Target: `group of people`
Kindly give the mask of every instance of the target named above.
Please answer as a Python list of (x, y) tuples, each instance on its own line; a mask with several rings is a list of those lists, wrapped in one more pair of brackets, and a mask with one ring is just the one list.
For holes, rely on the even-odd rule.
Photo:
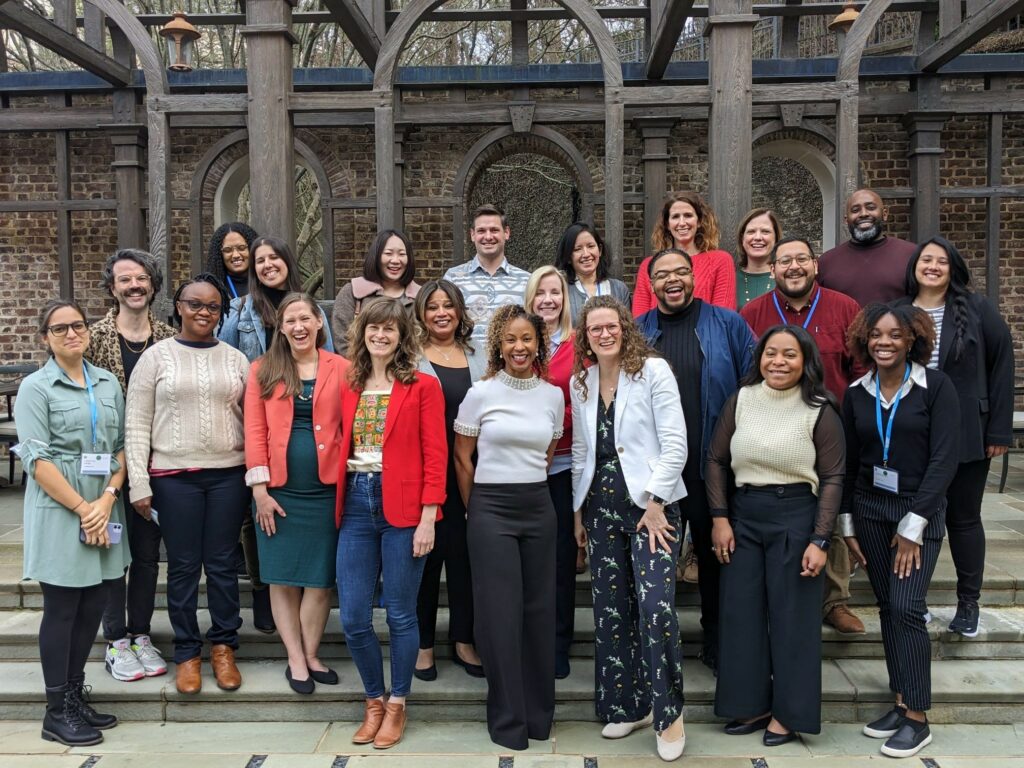
[[(219, 688), (238, 689), (238, 538), (254, 588), (254, 624), (279, 633), (288, 655), (283, 677), (298, 695), (339, 680), (318, 654), (335, 585), (346, 642), (365, 689), (365, 714), (352, 742), (386, 749), (402, 740), (412, 682), (438, 679), (435, 643), (441, 572), (446, 574), (453, 663), (488, 682), (487, 723), (492, 740), (511, 750), (548, 737), (555, 711), (555, 680), (569, 676), (579, 550), (589, 558), (595, 622), (595, 708), (607, 739), (654, 725), (656, 754), (673, 761), (685, 750), (683, 658), (675, 599), (678, 563), (687, 527), (698, 565), (704, 662), (717, 676), (715, 708), (730, 735), (760, 732), (767, 747), (820, 731), (821, 620), (846, 634), (865, 631), (847, 605), (852, 567), (864, 566), (877, 598), (894, 708), (863, 728), (890, 756), (909, 756), (929, 743), (930, 661), (926, 593), (947, 530), (959, 582), (953, 632), (976, 636), (985, 550), (980, 507), (990, 460), (1011, 443), (1013, 357), (1009, 330), (994, 306), (971, 290), (971, 274), (957, 248), (939, 236), (917, 246), (884, 234), (887, 213), (877, 193), (860, 189), (846, 203), (851, 240), (819, 257), (805, 238), (786, 236), (772, 211), (752, 210), (737, 233), (738, 260), (721, 250), (715, 213), (696, 193), (675, 194), (666, 201), (633, 292), (609, 274), (610, 253), (595, 227), (577, 222), (563, 232), (553, 264), (529, 273), (508, 263), (504, 250), (512, 233), (502, 210), (486, 205), (472, 215), (473, 259), (420, 286), (412, 242), (397, 229), (378, 233), (359, 276), (341, 289), (329, 318), (303, 289), (289, 245), (236, 223), (222, 226), (211, 244), (211, 270), (183, 282), (174, 293), (174, 330), (148, 309), (163, 280), (157, 263), (145, 252), (121, 249), (108, 260), (103, 279), (117, 306), (93, 326), (73, 301), (53, 301), (43, 310), (38, 332), (52, 359), (23, 383), (14, 408), (29, 485), (25, 501), (25, 576), (42, 582), (45, 606), (39, 644), (48, 696), (42, 736), (68, 745), (94, 745), (117, 720), (90, 707), (83, 667), (102, 617), (110, 673), (123, 681), (167, 671), (150, 637), (160, 540), (166, 545), (177, 689), (186, 695), (201, 690), (203, 642), (196, 613), (201, 572), (206, 573), (211, 668)], [(386, 610), (390, 648), (390, 692), (371, 615), (378, 605)]]

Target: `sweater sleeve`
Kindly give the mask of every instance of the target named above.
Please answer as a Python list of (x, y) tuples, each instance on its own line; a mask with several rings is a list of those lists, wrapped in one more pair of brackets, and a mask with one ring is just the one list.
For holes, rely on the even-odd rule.
[(712, 517), (726, 517), (728, 513), (728, 488), (731, 463), (731, 441), (736, 429), (736, 411), (738, 399), (738, 391), (726, 401), (719, 415), (707, 456), (705, 468), (705, 479), (709, 509)]
[(819, 483), (818, 498), (818, 512), (815, 520), (814, 533), (816, 538), (830, 539), (843, 498), (844, 475), (846, 470), (845, 461), (845, 442), (842, 419), (830, 405), (821, 406), (813, 434), (816, 456), (815, 468)]
[(851, 389), (847, 391), (842, 407), (843, 415), (843, 428), (845, 439), (845, 476), (842, 488), (842, 499), (837, 520), (836, 529), (841, 536), (855, 536), (852, 512), (852, 503), (857, 479), (859, 472), (861, 447), (854, 412), (853, 401), (857, 393)]
[(159, 353), (153, 347), (142, 355), (136, 365), (129, 383), (125, 422), (125, 449), (130, 491), (131, 502), (152, 496), (148, 471), (155, 409), (156, 381), (159, 371)]
[(333, 306), (330, 326), (333, 336), (333, 351), (342, 356), (348, 357), (347, 342), (347, 333), (355, 314), (355, 302), (351, 282), (349, 282), (340, 289)]
[(1013, 344), (1008, 326), (993, 304), (985, 298), (981, 301), (981, 327), (984, 340), (984, 353), (987, 372), (988, 393), (978, 393), (988, 398), (989, 418), (986, 433), (984, 437), (985, 445), (1007, 446), (1012, 445), (1014, 390), (1014, 363)]
[(648, 274), (648, 267), (651, 257), (647, 257), (641, 263), (638, 270), (634, 293), (632, 299), (632, 312), (634, 317), (637, 318), (649, 311), (655, 305), (650, 278)]
[(611, 281), (612, 296), (615, 298), (626, 307), (631, 307), (632, 296), (628, 287), (624, 282), (613, 278)]
[(713, 286), (711, 294), (710, 303), (733, 311), (737, 310), (736, 291), (736, 280), (735, 267), (731, 256), (726, 251), (716, 251), (711, 254), (715, 261), (712, 274)]
[(482, 401), (481, 396), (480, 383), (472, 385), (460, 405), (453, 427), (454, 432), (468, 437), (478, 437), (480, 433)]

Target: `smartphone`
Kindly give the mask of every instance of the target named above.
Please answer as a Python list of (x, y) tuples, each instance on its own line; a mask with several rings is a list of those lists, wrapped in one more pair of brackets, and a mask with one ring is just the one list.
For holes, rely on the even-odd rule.
[(151, 520), (159, 526), (159, 514), (155, 508), (151, 508)]
[[(122, 524), (110, 522), (107, 526), (108, 533), (110, 542), (112, 545), (120, 543), (122, 535)], [(86, 535), (84, 530), (80, 530), (80, 541), (84, 543), (86, 539)]]

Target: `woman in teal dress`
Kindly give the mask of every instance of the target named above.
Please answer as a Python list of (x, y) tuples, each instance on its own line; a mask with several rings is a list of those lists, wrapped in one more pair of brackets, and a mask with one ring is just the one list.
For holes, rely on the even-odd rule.
[(329, 612), (329, 595), (334, 585), (337, 536), (334, 509), (339, 460), (341, 390), (348, 364), (343, 358), (322, 349), (325, 339), (324, 320), (315, 301), (306, 294), (290, 293), (280, 303), (269, 351), (251, 366), (246, 392), (245, 417), (246, 483), (251, 486), (262, 580), (269, 584), (273, 617), (289, 656), (285, 676), (295, 693), (312, 694), (316, 683), (336, 685), (339, 677), (318, 659), (318, 650)]
[(17, 450), (28, 478), (24, 502), (24, 578), (39, 581), (43, 596), (43, 614), (38, 637), (47, 704), (42, 731), (43, 739), (71, 746), (93, 745), (103, 741), (99, 730), (117, 725), (117, 717), (98, 713), (88, 704), (84, 681), (84, 667), (99, 629), (109, 582), (122, 576), (131, 559), (118, 534), (125, 521), (120, 495), (126, 473), (124, 461), (124, 397), (115, 375), (82, 360), (89, 340), (89, 328), (82, 310), (75, 301), (51, 301), (42, 312), (38, 331), (51, 356), (46, 364), (22, 382), (14, 409), (20, 444)]

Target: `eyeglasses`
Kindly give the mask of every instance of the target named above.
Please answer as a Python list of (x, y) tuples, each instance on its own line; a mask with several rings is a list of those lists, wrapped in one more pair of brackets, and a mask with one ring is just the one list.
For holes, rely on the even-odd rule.
[(88, 331), (88, 324), (82, 320), (71, 323), (61, 323), (48, 326), (46, 330), (56, 337), (65, 337), (70, 329), (74, 331), (76, 335), (80, 336)]
[(586, 329), (588, 335), (593, 338), (599, 338), (607, 332), (610, 336), (617, 336), (621, 332), (622, 326), (618, 323), (608, 323), (610, 324), (588, 326)]
[(245, 254), (249, 252), (249, 246), (242, 244), (244, 245), (226, 246), (221, 249), (222, 256), (229, 256), (233, 253)]
[(185, 305), (194, 313), (198, 313), (201, 309), (205, 308), (210, 314), (215, 315), (220, 314), (223, 308), (221, 304), (215, 303), (204, 303), (194, 299), (184, 300), (179, 298), (179, 302)]
[(775, 265), (783, 268), (787, 268), (795, 262), (799, 267), (805, 267), (815, 260), (812, 256), (805, 254), (795, 257), (788, 257), (780, 258), (775, 261)]
[(119, 286), (128, 286), (136, 282), (142, 285), (148, 285), (151, 281), (151, 277), (147, 274), (142, 274), (140, 275), (118, 277), (114, 282)]
[(652, 276), (652, 280), (655, 282), (661, 282), (666, 280), (673, 276), (681, 278), (685, 278), (690, 276), (693, 274), (692, 269), (685, 267), (681, 267), (674, 270), (661, 271), (655, 272)]

